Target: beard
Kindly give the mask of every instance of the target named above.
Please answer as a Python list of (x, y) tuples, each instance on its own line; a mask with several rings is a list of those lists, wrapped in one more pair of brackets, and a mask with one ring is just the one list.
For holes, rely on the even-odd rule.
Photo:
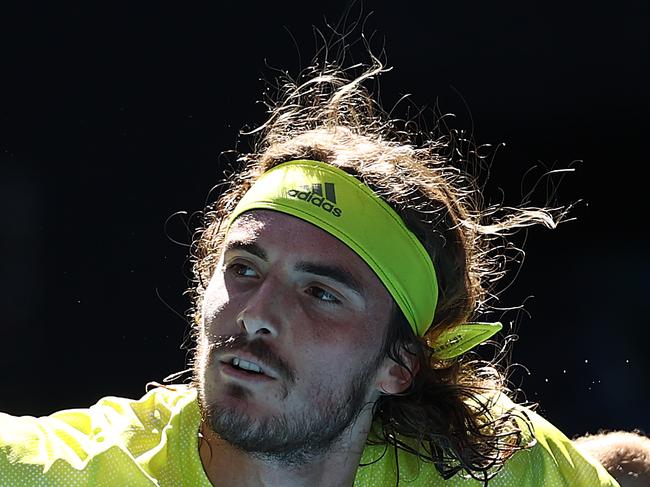
[[(206, 422), (217, 435), (235, 447), (257, 458), (292, 467), (297, 467), (327, 453), (342, 435), (354, 422), (367, 404), (366, 399), (371, 378), (380, 363), (377, 357), (360, 370), (342, 387), (326, 389), (323, 384), (312, 402), (306, 404), (300, 413), (288, 412), (264, 418), (252, 418), (240, 409), (222, 404), (218, 398), (205, 398), (204, 386), (208, 367), (204, 366), (194, 371), (199, 387), (199, 402)], [(258, 340), (248, 342), (243, 338), (231, 337), (216, 342), (208, 347), (199, 347), (197, 353), (201, 355), (197, 363), (207, 364), (216, 350), (255, 349), (255, 355), (275, 365), (289, 382), (294, 378), (293, 372), (269, 350), (265, 342)], [(252, 395), (248, 389), (237, 384), (228, 384), (226, 388), (227, 393), (234, 397), (243, 399)], [(289, 393), (285, 389), (283, 397)]]

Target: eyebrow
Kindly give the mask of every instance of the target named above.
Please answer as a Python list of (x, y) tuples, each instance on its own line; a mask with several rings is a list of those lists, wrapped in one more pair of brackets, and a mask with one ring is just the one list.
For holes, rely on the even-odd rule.
[[(299, 261), (294, 267), (296, 271), (315, 275), (328, 278), (337, 282), (345, 286), (360, 296), (364, 296), (364, 289), (360, 282), (348, 271), (340, 266), (316, 263), (307, 261)], [(268, 262), (268, 258), (264, 249), (254, 242), (248, 243), (236, 240), (231, 240), (225, 247), (224, 252), (233, 251), (243, 251), (256, 256), (263, 260)]]
[(224, 253), (230, 251), (238, 250), (246, 252), (256, 256), (260, 258), (265, 261), (269, 261), (266, 253), (258, 244), (254, 243), (247, 243), (236, 240), (232, 241), (228, 242), (224, 250)]

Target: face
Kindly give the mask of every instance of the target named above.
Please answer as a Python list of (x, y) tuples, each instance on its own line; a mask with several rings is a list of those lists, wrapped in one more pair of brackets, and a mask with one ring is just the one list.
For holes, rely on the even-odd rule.
[(385, 360), (380, 353), (392, 308), (392, 298), (368, 265), (343, 243), (319, 228), (289, 215), (257, 209), (246, 214), (235, 221), (226, 237), (221, 259), (205, 293), (195, 373), (199, 384), (200, 400), (212, 429), (224, 439), (245, 451), (286, 461), (298, 460), (301, 455), (314, 455), (325, 451), (354, 421), (365, 407), (371, 408), (381, 387)]

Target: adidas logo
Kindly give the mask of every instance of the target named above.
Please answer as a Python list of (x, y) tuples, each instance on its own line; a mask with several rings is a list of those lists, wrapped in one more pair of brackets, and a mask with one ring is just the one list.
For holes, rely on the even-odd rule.
[[(301, 186), (300, 189), (290, 189), (287, 193), (288, 197), (296, 198), (312, 204), (328, 212), (337, 217), (342, 216), (342, 209), (336, 206), (336, 200), (335, 185), (332, 183), (324, 183), (324, 185), (316, 183), (309, 186)], [(323, 194), (323, 185), (324, 189), (325, 194)]]

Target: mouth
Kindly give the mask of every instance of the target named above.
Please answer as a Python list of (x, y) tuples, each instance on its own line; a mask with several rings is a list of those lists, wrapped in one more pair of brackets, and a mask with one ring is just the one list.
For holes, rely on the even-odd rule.
[(262, 374), (264, 373), (261, 367), (257, 364), (253, 362), (242, 359), (238, 357), (234, 357), (229, 362), (232, 366), (253, 374)]
[(249, 381), (263, 381), (276, 380), (264, 370), (264, 365), (251, 360), (247, 360), (237, 356), (229, 356), (223, 358), (220, 362), (223, 364), (222, 369), (223, 373), (228, 376)]

